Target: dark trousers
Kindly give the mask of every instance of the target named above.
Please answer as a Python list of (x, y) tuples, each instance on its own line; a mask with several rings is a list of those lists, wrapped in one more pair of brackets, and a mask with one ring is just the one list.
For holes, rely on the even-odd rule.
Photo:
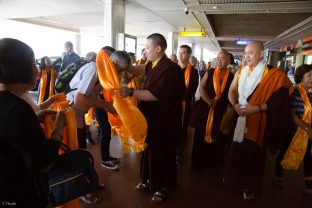
[(289, 136), (289, 138), (287, 138), (287, 140), (283, 143), (281, 147), (278, 155), (275, 161), (275, 176), (278, 177), (283, 177), (283, 169), (281, 165), (281, 163), (284, 158), (284, 156), (287, 151), (292, 139), (292, 136)]
[(78, 144), (78, 148), (82, 148), (85, 149), (87, 147), (86, 142), (86, 129), (84, 125), (84, 128), (77, 128)]
[(94, 113), (95, 117), (98, 122), (98, 126), (99, 136), (101, 144), (101, 153), (102, 161), (106, 161), (110, 159), (110, 150), (111, 132), (111, 128), (110, 124), (108, 120), (108, 115), (106, 111), (102, 108), (94, 108)]

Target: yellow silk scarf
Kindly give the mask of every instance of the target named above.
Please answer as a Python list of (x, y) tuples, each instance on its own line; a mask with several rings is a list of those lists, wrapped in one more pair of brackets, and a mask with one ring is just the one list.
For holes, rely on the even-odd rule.
[[(39, 95), (38, 104), (41, 104), (43, 101), (45, 94), (47, 82), (47, 73), (46, 69), (42, 69), (41, 72), (40, 89)], [(54, 89), (55, 77), (55, 73), (53, 69), (51, 68), (50, 67), (50, 72), (51, 76), (49, 88), (49, 96), (50, 98), (53, 94), (54, 96)]]
[[(71, 149), (77, 149), (78, 147), (78, 143), (77, 130), (75, 114), (73, 109), (69, 107), (69, 104), (64, 94), (61, 93), (55, 96), (58, 96), (57, 101), (50, 106), (49, 109), (54, 110), (58, 112), (62, 110), (66, 111), (65, 112), (66, 121), (66, 125), (64, 128), (64, 132), (63, 143), (67, 144)], [(49, 115), (45, 117), (45, 121), (43, 125), (42, 125), (46, 138), (50, 138), (52, 133), (55, 128), (55, 121), (52, 115)]]
[[(213, 98), (215, 102), (216, 101), (220, 98), (225, 88), (228, 78), (230, 71), (229, 69), (226, 69), (226, 71), (221, 82), (221, 70), (218, 68), (216, 68), (213, 74), (213, 85), (215, 92), (215, 97)], [(212, 137), (212, 129), (214, 117), (214, 108), (210, 108), (209, 111), (206, 127), (205, 140), (205, 142), (210, 143), (212, 143), (213, 142)], [(220, 85), (220, 81), (221, 83)]]
[[(185, 80), (185, 84), (187, 90), (189, 86), (189, 85), (191, 70), (192, 66), (189, 62), (184, 73)], [(186, 105), (186, 101), (184, 101), (186, 100), (182, 101), (182, 126), (183, 126), (185, 111)]]
[[(284, 169), (290, 169), (297, 170), (301, 163), (302, 163), (305, 153), (307, 150), (307, 146), (309, 138), (308, 135), (304, 129), (300, 127), (298, 127), (296, 132), (287, 151), (284, 156), (284, 158), (281, 164)], [(303, 101), (304, 105), (304, 112), (302, 120), (310, 125), (311, 125), (312, 109), (308, 96), (306, 92), (300, 84), (297, 87)]]
[(112, 101), (114, 107), (118, 114), (117, 117), (108, 112), (108, 118), (111, 125), (113, 131), (119, 134), (121, 140), (121, 144), (124, 152), (131, 152), (129, 151), (139, 152), (143, 151), (146, 147), (145, 140), (147, 132), (147, 123), (145, 118), (136, 106), (132, 104), (129, 97), (125, 98), (121, 98), (115, 91), (121, 88), (121, 86), (119, 81), (119, 77), (115, 68), (114, 64), (110, 61), (109, 56), (103, 49), (98, 53), (96, 62), (97, 66), (97, 70), (100, 82), (103, 88), (103, 94), (105, 98), (105, 101)]

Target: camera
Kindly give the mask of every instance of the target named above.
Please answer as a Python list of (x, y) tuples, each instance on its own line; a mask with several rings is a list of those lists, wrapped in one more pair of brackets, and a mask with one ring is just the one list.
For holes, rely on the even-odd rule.
[(186, 15), (190, 14), (189, 13), (189, 8), (185, 7), (185, 9), (184, 10)]

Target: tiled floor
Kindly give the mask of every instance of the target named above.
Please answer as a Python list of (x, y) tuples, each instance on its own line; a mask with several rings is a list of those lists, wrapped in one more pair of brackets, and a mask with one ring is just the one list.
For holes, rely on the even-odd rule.
[(201, 172), (195, 172), (190, 170), (191, 141), (188, 141), (188, 145), (186, 151), (186, 160), (182, 167), (178, 168), (178, 181), (179, 187), (170, 197), (167, 201), (159, 205), (150, 203), (151, 193), (139, 193), (134, 190), (134, 186), (139, 182), (139, 168), (140, 156), (136, 154), (126, 154), (122, 155), (119, 144), (118, 138), (113, 138), (111, 144), (111, 151), (113, 155), (122, 157), (121, 163), (119, 171), (108, 170), (100, 166), (100, 148), (98, 139), (95, 146), (89, 146), (88, 149), (94, 155), (96, 163), (96, 168), (100, 177), (101, 182), (105, 183), (106, 188), (97, 193), (102, 197), (101, 203), (89, 207), (81, 202), (81, 207), (108, 208), (185, 208), (193, 207), (195, 208), (212, 207), (228, 207), (239, 208), (243, 207), (258, 208), (280, 208), (284, 207), (295, 208), (312, 208), (312, 199), (307, 198), (303, 195), (304, 187), (302, 166), (299, 171), (289, 171), (285, 173), (285, 189), (278, 189), (271, 185), (271, 178), (273, 174), (273, 167), (274, 157), (268, 156), (263, 188), (263, 193), (260, 199), (250, 202), (246, 202), (241, 199), (241, 195), (236, 194), (229, 190), (226, 186), (221, 184), (222, 173), (222, 169), (217, 170), (215, 174), (209, 174)]

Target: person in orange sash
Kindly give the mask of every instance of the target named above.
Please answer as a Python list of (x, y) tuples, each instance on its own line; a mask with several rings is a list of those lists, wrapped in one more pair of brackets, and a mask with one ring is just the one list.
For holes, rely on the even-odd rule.
[[(288, 135), (280, 150), (279, 154), (276, 159), (275, 166), (275, 177), (273, 181), (277, 186), (283, 186), (282, 180), (283, 174), (283, 168), (288, 169), (298, 169), (299, 165), (304, 161), (304, 174), (305, 178), (306, 192), (312, 195), (312, 167), (311, 144), (312, 132), (311, 123), (312, 121), (311, 116), (312, 110), (311, 106), (312, 100), (312, 93), (308, 91), (312, 86), (312, 65), (303, 64), (296, 69), (295, 76), (295, 82), (298, 84), (290, 98), (290, 103), (292, 111), (292, 118), (290, 124), (288, 128)], [(299, 158), (297, 160), (293, 158)], [(295, 150), (295, 153), (292, 151)]]
[(190, 122), (190, 126), (195, 128), (192, 156), (192, 169), (205, 169), (205, 171), (211, 171), (215, 166), (223, 164), (224, 160), (224, 150), (227, 137), (221, 133), (220, 128), (221, 122), (228, 105), (228, 91), (234, 76), (230, 72), (228, 66), (230, 62), (230, 58), (229, 53), (225, 51), (220, 51), (217, 56), (217, 68), (206, 71), (206, 72), (201, 81), (199, 89), (201, 97), (199, 101), (197, 101), (194, 107)]
[(154, 203), (162, 202), (168, 195), (169, 190), (175, 188), (177, 184), (176, 165), (175, 157), (176, 153), (176, 148), (178, 135), (181, 130), (182, 110), (182, 101), (185, 90), (184, 77), (183, 72), (179, 66), (166, 57), (165, 52), (167, 47), (167, 43), (165, 38), (160, 34), (156, 33), (147, 37), (146, 44), (147, 57), (148, 63), (145, 67), (141, 65), (128, 69), (127, 71), (134, 74), (145, 74), (144, 90), (135, 90), (124, 87), (120, 92), (121, 97), (134, 96), (140, 100), (139, 107), (147, 121), (148, 128), (146, 140), (147, 148), (143, 151), (141, 165), (141, 182), (137, 185), (135, 189), (141, 191), (146, 191), (150, 189), (154, 194), (151, 200)]
[(190, 57), (192, 53), (192, 49), (187, 45), (181, 45), (179, 49), (179, 65), (183, 71), (184, 73), (186, 91), (185, 89), (185, 95), (184, 99), (182, 103), (183, 110), (182, 127), (182, 131), (179, 138), (178, 142), (178, 146), (176, 155), (176, 159), (177, 165), (181, 165), (183, 161), (183, 153), (185, 146), (186, 142), (187, 130), (191, 113), (195, 98), (194, 98), (196, 90), (197, 90), (199, 77), (197, 70), (189, 63)]
[(292, 84), (288, 78), (282, 70), (276, 68), (272, 68), (263, 60), (264, 54), (264, 48), (262, 44), (258, 42), (252, 42), (245, 47), (245, 57), (248, 65), (240, 70), (235, 76), (229, 91), (229, 101), (239, 116), (236, 123), (233, 140), (230, 151), (229, 172), (227, 182), (237, 188), (241, 191), (245, 200), (251, 200), (258, 196), (260, 192), (266, 157), (268, 147), (273, 154), (279, 149), (280, 145), (286, 136), (285, 131), (289, 114), (289, 96), (293, 90)]
[(41, 59), (41, 61), (39, 71), (38, 79), (40, 79), (39, 91), (38, 104), (40, 104), (42, 103), (50, 97), (54, 95), (55, 94), (54, 90), (55, 80), (57, 76), (57, 72), (55, 71), (51, 65), (51, 61), (50, 61), (49, 57), (46, 56)]

